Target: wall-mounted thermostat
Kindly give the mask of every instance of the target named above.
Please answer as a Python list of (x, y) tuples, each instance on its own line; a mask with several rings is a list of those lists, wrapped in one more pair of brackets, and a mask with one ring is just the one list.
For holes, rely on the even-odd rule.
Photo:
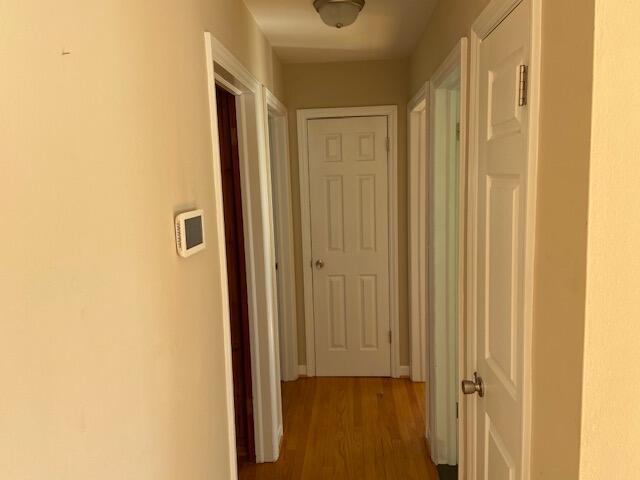
[(195, 210), (177, 215), (175, 222), (176, 242), (178, 254), (185, 258), (190, 256), (205, 248), (204, 223), (203, 210)]

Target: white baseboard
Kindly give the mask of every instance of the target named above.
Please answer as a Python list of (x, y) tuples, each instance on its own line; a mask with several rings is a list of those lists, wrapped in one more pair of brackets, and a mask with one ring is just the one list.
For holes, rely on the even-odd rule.
[[(400, 365), (400, 369), (398, 371), (400, 375), (401, 378), (409, 378), (411, 375), (411, 367), (408, 365)], [(305, 365), (298, 365), (298, 375), (302, 377), (306, 377), (307, 375), (307, 366)]]
[(279, 458), (282, 452), (283, 432), (283, 426), (281, 423), (278, 428), (278, 457), (276, 458)]
[[(410, 366), (406, 365), (408, 366), (400, 366), (399, 369), (399, 376), (403, 378), (409, 378), (410, 376)], [(299, 365), (298, 368), (298, 372), (299, 376), (307, 376), (307, 366), (305, 365)]]

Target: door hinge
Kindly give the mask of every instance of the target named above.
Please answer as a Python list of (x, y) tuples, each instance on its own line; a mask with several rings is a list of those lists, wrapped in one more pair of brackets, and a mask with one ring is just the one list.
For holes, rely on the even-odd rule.
[(390, 329), (388, 333), (389, 338), (389, 342), (391, 345), (392, 341), (392, 332)]
[(459, 404), (460, 403), (456, 402), (456, 419), (460, 418), (459, 417)]
[(519, 72), (519, 106), (527, 106), (528, 97), (528, 67), (525, 65), (521, 65)]
[(386, 148), (387, 152), (390, 152), (390, 138), (388, 137), (386, 137)]
[(459, 141), (460, 141), (461, 131), (461, 126), (459, 122), (456, 125), (456, 140)]

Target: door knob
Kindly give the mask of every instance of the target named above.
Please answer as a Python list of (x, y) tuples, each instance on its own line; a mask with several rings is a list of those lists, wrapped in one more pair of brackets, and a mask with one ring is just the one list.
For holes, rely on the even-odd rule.
[(474, 372), (474, 380), (462, 380), (462, 392), (466, 395), (471, 395), (477, 393), (481, 398), (484, 397), (484, 384), (482, 379), (477, 372)]
[(323, 260), (319, 259), (317, 261), (316, 259), (315, 265), (317, 269), (322, 269), (324, 266), (325, 265)]

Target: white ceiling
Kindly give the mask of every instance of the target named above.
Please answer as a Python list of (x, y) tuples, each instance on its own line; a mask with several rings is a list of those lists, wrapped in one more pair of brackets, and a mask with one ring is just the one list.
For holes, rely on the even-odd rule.
[(313, 0), (244, 0), (262, 30), (270, 41), (280, 58), (287, 63), (348, 61), (403, 58), (409, 54), (420, 38), (437, 0), (366, 0), (366, 4), (355, 24), (338, 30), (325, 25), (313, 7)]

